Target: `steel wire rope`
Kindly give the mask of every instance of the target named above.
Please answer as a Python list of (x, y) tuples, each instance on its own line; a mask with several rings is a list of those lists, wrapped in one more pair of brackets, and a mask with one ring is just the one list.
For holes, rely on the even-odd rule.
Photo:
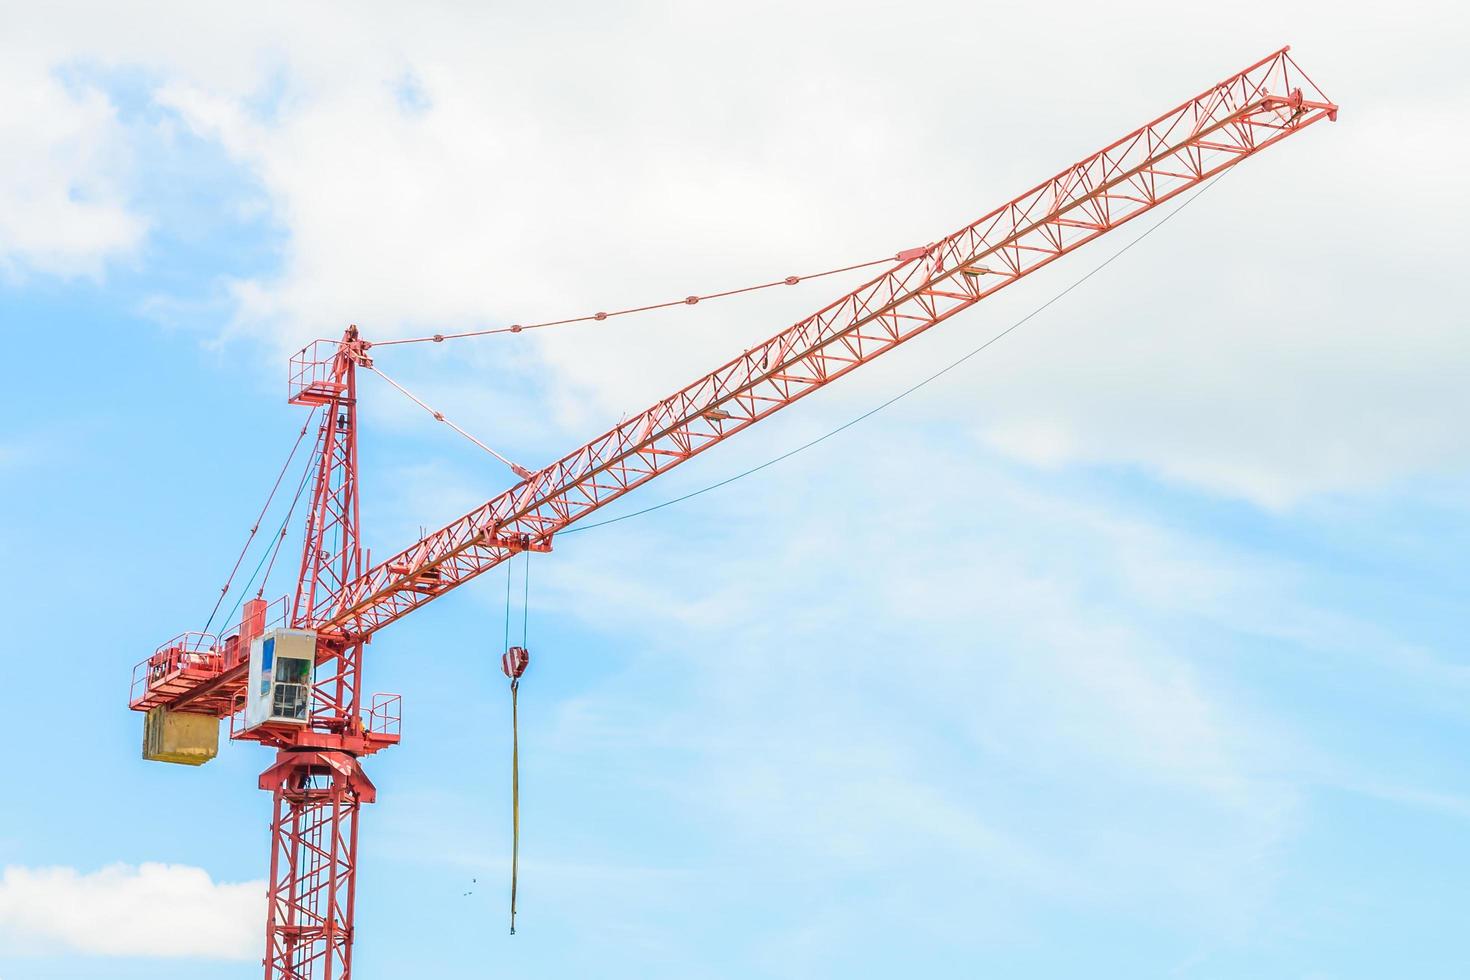
[(612, 311), (605, 311), (557, 320), (454, 333), (375, 341), (371, 344), (373, 348), (397, 345), (428, 342), (439, 343), (446, 340), (461, 339), (504, 333), (518, 333), (528, 330), (586, 322), (599, 321), (632, 314), (687, 305), (695, 305), (701, 302), (784, 285), (795, 285), (802, 282), (896, 261), (902, 261), (917, 257), (924, 249), (911, 249), (894, 255), (801, 276), (788, 276), (782, 279), (713, 293), (691, 295), (678, 299)]
[(314, 467), (309, 465), (304, 472), (287, 514), (269, 562), (266, 567), (264, 576), (257, 594), (257, 598), (262, 597), (273, 570), (273, 566), (286, 538), (290, 521), (305, 489), (308, 480)]
[(509, 650), (510, 623), (511, 621), (511, 594), (512, 578), (511, 574), (512, 566), (512, 562), (506, 561), (507, 573), (505, 612), (504, 645), (507, 651)]
[[(270, 552), (265, 552), (261, 557), (235, 604), (225, 619), (226, 624), (232, 622), (236, 612), (240, 609), (246, 594), (265, 564)], [(289, 515), (282, 522), (279, 534), (284, 536)]]
[(518, 694), (519, 678), (512, 678), (510, 686), (512, 705), (512, 731), (513, 735), (512, 758), (512, 781), (513, 841), (510, 892), (510, 934), (515, 935), (515, 921), (517, 909), (519, 837), (519, 792), (518, 727)]
[(967, 353), (873, 408), (829, 431), (780, 455), (717, 482), (648, 507), (595, 523), (567, 528), (556, 533), (563, 535), (596, 529), (637, 517), (683, 502), (728, 485), (791, 458), (862, 422), (923, 388), (959, 367), (1022, 326), (1111, 264), (1160, 228), (1205, 193), (1230, 171), (1225, 171), (1213, 178), (1143, 232), (1105, 260), (1027, 314)]
[(246, 541), (223, 586), (202, 632), (207, 634), (255, 536), (293, 459), (310, 427), (317, 410), (313, 408), (274, 482), (260, 513), (249, 531)]
[[(314, 459), (309, 459), (291, 504), (277, 532), (277, 543), (271, 551), (263, 554), (236, 601), (234, 606), (226, 618), (225, 623), (231, 623), (235, 614), (240, 608), (246, 595), (269, 556), (271, 568), (286, 536), (289, 523), (301, 498), (313, 469)], [(263, 593), (269, 574), (267, 569), (267, 576), (262, 581), (258, 597)]]
[(523, 637), (518, 670), (515, 666), (516, 658), (512, 657), (509, 642), (512, 606), (513, 561), (506, 561), (507, 574), (504, 639), (506, 650), (502, 662), (510, 681), (512, 716), (512, 855), (510, 885), (510, 934), (514, 936), (518, 890), (519, 818), (519, 760), (518, 705), (519, 671), (523, 671), (528, 658), (526, 651), (527, 624), (526, 613), (529, 591), (529, 552), (526, 552), (523, 579)]
[(364, 365), (366, 369), (378, 375), (391, 386), (427, 412), (438, 421), (445, 424), (457, 433), (494, 457), (509, 468), (522, 479), (528, 479), (533, 475), (531, 471), (507, 458), (446, 417), (444, 413), (433, 408), (415, 395), (405, 387), (373, 365)]

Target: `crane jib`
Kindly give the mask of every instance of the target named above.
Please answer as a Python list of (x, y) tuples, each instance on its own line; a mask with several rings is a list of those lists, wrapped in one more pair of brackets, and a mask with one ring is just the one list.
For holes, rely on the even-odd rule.
[(1321, 119), (1335, 119), (1337, 110), (1282, 49), (926, 248), (905, 253), (894, 267), (547, 467), (347, 584), (326, 626), (364, 637), (460, 584), (494, 567), (520, 549), (503, 544), (509, 535), (547, 546), (556, 532), (687, 459), (1064, 255)]

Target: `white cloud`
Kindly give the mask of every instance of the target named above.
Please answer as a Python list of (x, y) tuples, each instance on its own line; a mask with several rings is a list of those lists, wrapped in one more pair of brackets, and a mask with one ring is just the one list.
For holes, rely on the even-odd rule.
[[(1195, 632), (1180, 623), (1204, 620), (1260, 636), (1306, 620), (1290, 569), (1022, 484), (927, 444), (900, 445), (891, 427), (879, 427), (860, 453), (840, 450), (791, 464), (796, 469), (702, 499), (693, 525), (671, 518), (634, 522), (563, 543), (564, 560), (536, 569), (540, 615), (574, 615), (645, 650), (616, 675), (560, 707), (551, 756), (576, 760), (547, 778), (561, 784), (590, 769), (618, 783), (649, 784), (651, 811), (675, 813), (717, 835), (746, 875), (794, 889), (917, 868), (941, 897), (922, 905), (969, 907), (996, 888), (1025, 901), (1064, 902), (1170, 919), (1216, 934), (1245, 929), (1271, 896), (1271, 859), (1294, 830), (1299, 790), (1274, 776), (1297, 754), (1291, 734), (1231, 690), (1188, 645)], [(907, 916), (857, 899), (834, 917)], [(922, 500), (905, 493), (897, 474), (924, 472)], [(1274, 591), (1271, 605), (1251, 616), (1240, 613)]]
[[(1310, 793), (1326, 785), (1453, 813), (1463, 804), (1441, 779), (1403, 786), (1401, 769), (1347, 751), (1258, 672), (1262, 660), (1320, 665), (1324, 674), (1374, 678), (1375, 691), (1409, 689), (1417, 711), (1433, 691), (1452, 703), (1464, 673), (1426, 653), (1423, 665), (1396, 662), (1401, 641), (1351, 608), (1321, 608), (1323, 569), (1299, 565), (1273, 543), (1232, 542), (1229, 528), (1184, 530), (1142, 507), (1105, 503), (1054, 478), (1017, 475), (958, 440), (940, 440), (886, 417), (751, 479), (654, 516), (559, 540), (556, 555), (535, 558), (531, 636), (538, 670), (522, 700), (522, 750), (534, 753), (522, 818), (537, 840), (526, 878), (541, 883), (540, 861), (557, 868), (620, 858), (637, 866), (646, 834), (672, 875), (614, 888), (583, 880), (543, 884), (548, 908), (603, 911), (598, 928), (663, 928), (692, 903), (717, 920), (708, 895), (745, 910), (778, 893), (788, 908), (820, 909), (821, 928), (762, 922), (751, 944), (816, 959), (863, 937), (872, 924), (981, 942), (1036, 927), (1038, 905), (1135, 920), (1163, 933), (1234, 944), (1256, 934), (1286, 899), (1280, 879), (1321, 826)], [(487, 802), (471, 787), (393, 816), (398, 853), (469, 869), (497, 867), (509, 843), (493, 838), (501, 788), (492, 781)], [(643, 506), (736, 470), (770, 449), (741, 441), (722, 462), (698, 464), (628, 506)], [(451, 715), (465, 682), (449, 673), (431, 683), (407, 671), (408, 684), (445, 687), (444, 702), (406, 691), (423, 715)], [(396, 508), (418, 513), (439, 504), (435, 486), (417, 486)], [(801, 442), (804, 419), (788, 418), (771, 437), (781, 448)], [(538, 647), (539, 624), (555, 617), (568, 647)], [(497, 624), (505, 587), (498, 577), (480, 590)], [(466, 851), (460, 825), (482, 828), (490, 812), (491, 834)], [(426, 850), (423, 819), (443, 827)], [(463, 676), (482, 682), (483, 662)]]
[(141, 241), (147, 224), (128, 204), (127, 137), (106, 94), (92, 87), (64, 85), (54, 73), (58, 66), (35, 62), (8, 50), (0, 61), (0, 83), (7, 95), (0, 103), (0, 176), (0, 273), (16, 279), (34, 271), (62, 276), (99, 275), (106, 260), (131, 253)]
[[(1084, 17), (1088, 31), (1056, 32), (1057, 9), (975, 13), (965, 3), (893, 10), (885, 4), (780, 6), (778, 32), (758, 6), (485, 10), (456, 7), (270, 7), (253, 19), (164, 4), (147, 14), (92, 9), (31, 24), (29, 78), (73, 61), (144, 67), (157, 80), (154, 101), (238, 159), (257, 179), (286, 238), (279, 271), (234, 279), (232, 333), (266, 336), (276, 350), (356, 321), (372, 337), (589, 312), (877, 256), (939, 235), (1297, 33), (1299, 60), (1344, 107), (1343, 117), (1251, 160), (1170, 227), (930, 399), (937, 416), (969, 419), (992, 448), (1042, 465), (1125, 463), (1171, 480), (1280, 509), (1315, 494), (1360, 490), (1470, 460), (1470, 435), (1454, 422), (1470, 408), (1460, 377), (1470, 352), (1454, 311), (1466, 305), (1457, 217), (1468, 206), (1454, 167), (1466, 145), (1455, 122), (1470, 100), (1458, 65), (1464, 13), (1438, 2), (1345, 20), (1334, 4), (1304, 4), (1285, 19), (1277, 6), (1257, 2), (1205, 33), (1168, 4)], [(829, 280), (793, 291), (622, 324), (487, 341), (465, 359), (505, 397), (546, 405), (560, 427), (531, 458), (552, 458), (565, 441), (646, 403), (819, 304), (838, 286)], [(967, 348), (1089, 267), (1110, 247), (1100, 245), (916, 343), (926, 364)], [(101, 236), (89, 254), (127, 240), (116, 220), (29, 223)], [(874, 368), (841, 386), (840, 403), (862, 403), (893, 369)], [(96, 124), (82, 127), (96, 141), (112, 131), (104, 107), (83, 99)], [(63, 211), (82, 208), (54, 182), (41, 197)], [(42, 132), (20, 157), (38, 160), (59, 139)], [(1044, 72), (1034, 45), (1012, 39), (1047, 36)], [(400, 351), (382, 354), (386, 367), (420, 356)]]
[(137, 867), (119, 864), (86, 874), (70, 867), (6, 867), (0, 881), (0, 929), (14, 938), (16, 946), (58, 947), (89, 954), (128, 957), (198, 957), (237, 960), (258, 958), (263, 926), (265, 882), (216, 883), (203, 868), (145, 862)]

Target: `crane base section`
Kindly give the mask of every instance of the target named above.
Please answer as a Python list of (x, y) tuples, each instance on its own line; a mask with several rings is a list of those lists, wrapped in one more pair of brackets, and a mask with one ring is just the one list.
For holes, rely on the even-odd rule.
[(173, 711), (165, 707), (156, 707), (145, 714), (142, 756), (145, 760), (197, 766), (210, 761), (218, 754), (220, 720), (210, 715)]

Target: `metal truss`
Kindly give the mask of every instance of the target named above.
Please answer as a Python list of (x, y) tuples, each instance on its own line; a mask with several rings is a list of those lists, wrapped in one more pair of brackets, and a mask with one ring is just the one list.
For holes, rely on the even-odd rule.
[(632, 490), (1102, 235), (1321, 120), (1335, 118), (1337, 111), (1282, 48), (945, 238), (899, 254), (893, 268), (565, 456), (391, 558), (365, 571), (359, 540), (356, 369), (371, 368), (370, 344), (351, 327), (340, 341), (318, 341), (292, 359), (290, 401), (323, 409), (300, 572), (294, 594), (276, 605), (252, 598), (232, 634), (182, 633), (135, 667), (130, 704), (137, 711), (163, 708), (237, 718), (242, 706), (251, 640), (278, 624), (318, 631), (317, 664), (308, 724), (260, 727), (231, 734), (278, 748), (277, 760), (259, 779), (274, 799), (265, 975), (268, 980), (351, 980), (358, 813), (376, 794), (358, 759), (398, 741), (400, 716), (397, 696), (376, 695), (364, 716), (360, 686), (363, 648), (376, 631), (522, 551), (550, 551), (554, 534)]
[(548, 551), (553, 534), (642, 484), (1096, 238), (1337, 111), (1282, 49), (1150, 122), (940, 241), (905, 253), (890, 270), (621, 424), (370, 570), (347, 587), (341, 607), (326, 625), (364, 637), (527, 548)]

